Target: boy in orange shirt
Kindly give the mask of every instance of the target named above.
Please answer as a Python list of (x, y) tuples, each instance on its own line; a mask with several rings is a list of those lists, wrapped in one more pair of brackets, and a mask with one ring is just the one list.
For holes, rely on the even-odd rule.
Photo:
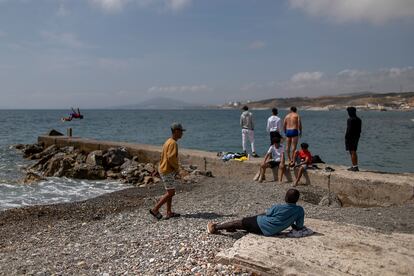
[(149, 210), (150, 214), (159, 220), (163, 217), (159, 211), (159, 210), (166, 202), (167, 206), (166, 215), (165, 220), (174, 217), (179, 217), (180, 214), (172, 212), (172, 199), (175, 194), (176, 184), (176, 175), (179, 171), (178, 154), (178, 147), (177, 142), (182, 136), (185, 130), (180, 123), (172, 123), (171, 128), (172, 136), (164, 143), (161, 155), (161, 158), (159, 166), (159, 172), (165, 188), (166, 192), (160, 199), (154, 208)]
[(301, 146), (301, 150), (296, 153), (296, 159), (298, 164), (294, 167), (296, 168), (300, 167), (299, 168), (296, 179), (293, 186), (297, 186), (304, 171), (305, 171), (309, 168), (308, 167), (312, 165), (312, 156), (310, 152), (308, 150), (309, 145), (306, 143), (302, 143)]

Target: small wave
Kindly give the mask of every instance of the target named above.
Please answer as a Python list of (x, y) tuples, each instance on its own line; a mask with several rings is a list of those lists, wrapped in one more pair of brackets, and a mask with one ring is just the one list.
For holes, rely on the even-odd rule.
[(414, 122), (414, 119), (411, 119), (412, 122)]
[(99, 196), (103, 194), (128, 188), (130, 186), (119, 182), (113, 181), (92, 181), (78, 180), (63, 178), (52, 177), (35, 184), (27, 185), (14, 185), (10, 183), (0, 184), (0, 210), (23, 206), (69, 202), (79, 201)]

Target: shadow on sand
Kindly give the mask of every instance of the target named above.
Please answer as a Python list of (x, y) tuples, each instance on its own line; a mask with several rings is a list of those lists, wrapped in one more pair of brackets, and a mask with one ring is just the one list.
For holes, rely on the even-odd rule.
[(224, 217), (235, 217), (235, 215), (227, 215), (219, 214), (212, 212), (198, 212), (200, 213), (188, 214), (183, 214), (182, 217), (187, 218), (208, 219), (211, 220), (213, 219), (216, 219)]

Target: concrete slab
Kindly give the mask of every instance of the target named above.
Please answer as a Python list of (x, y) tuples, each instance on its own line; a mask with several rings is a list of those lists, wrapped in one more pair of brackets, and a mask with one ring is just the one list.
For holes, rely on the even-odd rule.
[(380, 233), (371, 228), (312, 219), (305, 219), (306, 226), (317, 232), (317, 234), (302, 238), (290, 238), (266, 237), (249, 234), (236, 241), (233, 247), (217, 254), (218, 261), (226, 264), (230, 263), (239, 265), (262, 275), (399, 275), (414, 275), (414, 235), (397, 233), (387, 234)]

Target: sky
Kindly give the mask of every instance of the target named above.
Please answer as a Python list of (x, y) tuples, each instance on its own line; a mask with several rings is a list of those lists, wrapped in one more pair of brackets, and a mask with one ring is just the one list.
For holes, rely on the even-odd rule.
[(153, 98), (165, 97), (197, 104), (219, 104), (230, 101), (256, 100), (283, 97), (332, 95), (364, 91), (385, 92), (414, 91), (414, 0), (104, 0), (0, 0), (0, 108), (66, 108), (73, 106), (84, 108), (100, 108), (134, 104)]

